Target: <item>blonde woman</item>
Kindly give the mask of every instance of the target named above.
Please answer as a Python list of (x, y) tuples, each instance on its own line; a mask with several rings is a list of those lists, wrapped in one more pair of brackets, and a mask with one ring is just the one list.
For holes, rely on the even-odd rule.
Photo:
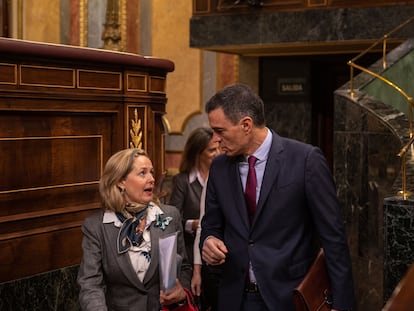
[[(82, 245), (83, 254), (78, 275), (78, 281), (80, 288), (79, 302), (82, 310), (136, 310), (159, 311), (162, 306), (173, 306), (184, 302), (186, 297), (184, 287), (190, 288), (191, 266), (186, 259), (181, 218), (179, 213), (175, 207), (166, 205), (158, 205), (153, 201), (154, 182), (155, 184), (153, 164), (147, 154), (142, 149), (125, 149), (114, 154), (107, 162), (99, 184), (99, 189), (102, 200), (102, 209), (85, 220), (82, 229), (84, 235)], [(160, 289), (158, 239), (178, 231), (177, 244), (177, 252), (183, 259), (176, 283), (172, 290), (167, 293)]]

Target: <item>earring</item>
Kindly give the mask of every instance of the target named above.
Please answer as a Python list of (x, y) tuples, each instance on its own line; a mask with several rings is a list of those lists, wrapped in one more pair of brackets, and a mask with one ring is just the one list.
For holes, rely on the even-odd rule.
[(123, 196), (125, 193), (125, 188), (120, 188), (120, 192)]

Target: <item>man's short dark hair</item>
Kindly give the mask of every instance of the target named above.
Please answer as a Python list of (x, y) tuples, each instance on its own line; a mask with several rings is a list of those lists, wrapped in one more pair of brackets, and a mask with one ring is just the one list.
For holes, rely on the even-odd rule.
[(260, 127), (265, 126), (264, 107), (262, 99), (248, 86), (244, 84), (238, 83), (236, 84), (230, 85), (224, 88), (211, 97), (207, 103), (206, 102), (205, 110), (207, 114), (216, 109), (221, 108), (228, 119), (234, 124), (240, 121), (240, 119), (246, 116), (251, 117), (255, 126)]

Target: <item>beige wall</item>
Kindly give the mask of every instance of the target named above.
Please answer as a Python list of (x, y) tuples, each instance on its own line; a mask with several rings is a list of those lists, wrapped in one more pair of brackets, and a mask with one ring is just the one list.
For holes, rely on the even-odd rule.
[(26, 0), (22, 1), (13, 1), (13, 5), (16, 5), (20, 2), (21, 4), (21, 13), (17, 12), (22, 17), (23, 21), (21, 24), (22, 39), (34, 41), (53, 43), (60, 43), (60, 0)]
[(189, 46), (189, 21), (192, 14), (192, 2), (188, 1), (152, 0), (152, 55), (158, 57), (166, 58), (172, 60), (175, 64), (175, 71), (168, 75), (167, 82), (167, 89), (168, 99), (166, 119), (168, 120), (170, 134), (181, 134), (184, 130), (187, 122), (191, 116), (201, 113), (202, 109), (201, 94), (201, 51), (197, 49), (191, 49)]

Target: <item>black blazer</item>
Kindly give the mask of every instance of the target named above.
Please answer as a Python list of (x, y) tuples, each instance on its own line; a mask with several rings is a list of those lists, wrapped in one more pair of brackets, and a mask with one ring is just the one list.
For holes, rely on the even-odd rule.
[(185, 224), (187, 220), (192, 219), (198, 220), (200, 215), (200, 199), (202, 191), (202, 186), (196, 178), (191, 184), (189, 181), (189, 175), (185, 173), (179, 173), (173, 177), (173, 187), (170, 199), (169, 204), (175, 206), (180, 212), (183, 223), (184, 237), (187, 255), (190, 263), (193, 263), (193, 251), (195, 235), (195, 232), (191, 233), (185, 231)]
[(300, 142), (283, 138), (272, 132), (272, 143), (265, 170), (255, 217), (250, 227), (239, 171), (239, 158), (222, 155), (215, 158), (211, 166), (207, 188), (206, 209), (203, 219), (200, 246), (208, 236), (216, 236), (224, 242), (229, 252), (227, 256), (220, 285), (218, 301), (220, 311), (240, 309), (245, 282), (250, 258), (261, 294), (269, 310), (277, 310), (290, 311), (294, 309), (291, 297), (292, 290), (303, 278), (316, 254), (315, 239), (319, 240), (325, 251), (329, 274), (332, 284), (334, 307), (341, 309), (349, 309), (353, 307), (354, 297), (350, 257), (340, 208), (333, 179), (324, 157), (320, 149)]

